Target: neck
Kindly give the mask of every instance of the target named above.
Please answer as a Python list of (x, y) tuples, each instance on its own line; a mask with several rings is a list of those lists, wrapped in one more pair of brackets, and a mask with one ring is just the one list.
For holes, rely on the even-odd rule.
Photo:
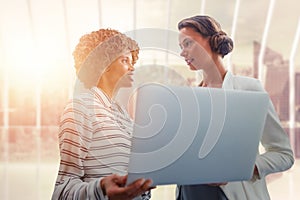
[(97, 86), (99, 88), (111, 99), (113, 99), (118, 90), (117, 86), (116, 88), (115, 85), (111, 86), (113, 84), (111, 84), (106, 81), (102, 79), (101, 78)]
[(218, 63), (213, 63), (214, 66), (211, 66), (203, 70), (203, 84), (208, 87), (217, 87), (221, 88), (223, 83), (223, 82), (226, 72), (225, 68), (221, 62), (216, 62)]

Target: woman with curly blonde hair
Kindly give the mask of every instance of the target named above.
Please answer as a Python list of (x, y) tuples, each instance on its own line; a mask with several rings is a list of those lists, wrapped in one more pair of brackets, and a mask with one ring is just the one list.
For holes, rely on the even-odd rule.
[(135, 198), (146, 200), (150, 198), (151, 180), (139, 179), (128, 185), (126, 185), (128, 163), (131, 145), (132, 127), (132, 121), (125, 109), (120, 106), (114, 99), (115, 95), (119, 88), (132, 86), (133, 79), (134, 65), (138, 57), (139, 47), (135, 41), (123, 34), (115, 30), (109, 29), (101, 29), (82, 36), (73, 53), (78, 81), (77, 87), (82, 86), (80, 90), (76, 87), (74, 95), (65, 108), (60, 120), (59, 129), (60, 164), (58, 174), (52, 199), (92, 199), (127, 200)]

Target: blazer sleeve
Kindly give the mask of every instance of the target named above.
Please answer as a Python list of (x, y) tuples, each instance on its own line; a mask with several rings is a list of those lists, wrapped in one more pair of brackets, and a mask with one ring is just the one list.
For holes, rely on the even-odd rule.
[(294, 161), (293, 151), (292, 151), (289, 138), (288, 136), (282, 127), (280, 121), (272, 103), (269, 99), (269, 105), (265, 123), (264, 131), (262, 136), (261, 143), (264, 148), (265, 152), (259, 155), (256, 160), (256, 165), (258, 169), (259, 174), (259, 178), (264, 177), (269, 174), (278, 172), (283, 171), (289, 169), (293, 165)]
[[(281, 123), (272, 103), (271, 99), (269, 99), (268, 112), (266, 118), (265, 124), (261, 141), (262, 146), (263, 146), (265, 151), (257, 156), (256, 163), (258, 170), (259, 174), (258, 179), (262, 178), (269, 174), (287, 170), (293, 165), (294, 161), (293, 151), (292, 151), (289, 138), (287, 134), (281, 125)], [(245, 77), (240, 77), (235, 80), (236, 89), (249, 90), (262, 91), (266, 92), (263, 87), (260, 81), (256, 79)]]

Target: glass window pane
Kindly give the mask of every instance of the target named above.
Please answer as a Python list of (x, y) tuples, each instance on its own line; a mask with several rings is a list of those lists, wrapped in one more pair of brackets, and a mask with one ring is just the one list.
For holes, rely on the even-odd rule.
[(10, 85), (9, 94), (9, 106), (10, 110), (9, 115), (9, 125), (12, 126), (16, 125), (21, 126), (35, 126), (36, 124), (36, 93), (33, 87), (29, 89), (26, 89), (25, 87), (13, 85), (14, 86)]

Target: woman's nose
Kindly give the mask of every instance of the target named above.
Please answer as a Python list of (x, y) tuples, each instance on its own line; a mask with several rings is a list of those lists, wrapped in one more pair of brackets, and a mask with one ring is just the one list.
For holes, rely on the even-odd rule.
[(186, 56), (186, 52), (183, 48), (180, 54), (180, 56), (185, 57)]
[(130, 64), (129, 68), (127, 69), (130, 71), (134, 71), (135, 69), (133, 64)]

